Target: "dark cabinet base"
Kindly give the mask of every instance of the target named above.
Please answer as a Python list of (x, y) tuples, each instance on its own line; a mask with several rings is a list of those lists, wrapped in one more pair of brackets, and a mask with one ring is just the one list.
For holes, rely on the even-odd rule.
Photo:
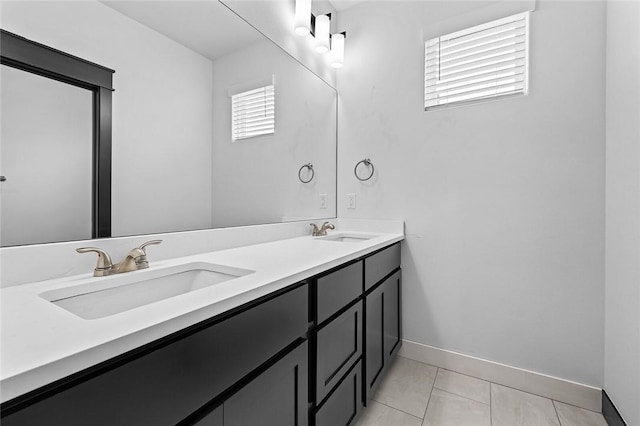
[(387, 369), (391, 359), (397, 352), (401, 344), (400, 300), (401, 282), (401, 271), (397, 271), (365, 297), (366, 309), (365, 354), (365, 405), (374, 394), (381, 377)]

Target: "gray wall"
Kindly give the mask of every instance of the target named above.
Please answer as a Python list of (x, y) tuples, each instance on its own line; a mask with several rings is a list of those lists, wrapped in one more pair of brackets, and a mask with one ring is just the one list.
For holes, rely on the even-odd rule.
[[(213, 114), (212, 223), (214, 227), (280, 222), (292, 219), (310, 219), (336, 216), (335, 194), (336, 182), (336, 91), (269, 40), (264, 39), (237, 51), (216, 59), (213, 63)], [(231, 105), (229, 91), (232, 87), (242, 87), (241, 91), (252, 89), (275, 78), (275, 133), (232, 142), (231, 131)], [(298, 180), (299, 167), (310, 162), (314, 164), (315, 178), (306, 185)], [(327, 194), (327, 209), (321, 209), (319, 194)]]
[[(344, 68), (339, 71), (339, 168), (338, 213), (340, 217), (405, 218), (407, 239), (403, 247), (403, 326), (406, 339), (594, 386), (603, 386), (604, 309), (604, 103), (605, 3), (540, 1), (531, 16), (530, 95), (429, 112), (423, 112), (423, 35), (433, 26), (480, 23), (501, 8), (493, 2), (484, 10), (479, 2), (443, 2), (379, 1), (362, 3), (341, 12), (340, 23), (348, 32)], [(355, 162), (370, 156), (376, 168), (376, 176), (369, 183), (359, 183), (352, 174)], [(357, 193), (357, 209), (346, 209), (346, 193)]]
[(607, 5), (606, 148), (606, 240), (605, 371), (605, 388), (629, 426), (640, 425), (640, 120), (640, 3), (628, 1), (608, 1)]

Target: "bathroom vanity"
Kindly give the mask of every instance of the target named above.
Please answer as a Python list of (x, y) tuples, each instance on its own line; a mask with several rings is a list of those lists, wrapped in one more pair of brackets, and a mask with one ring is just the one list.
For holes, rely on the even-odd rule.
[[(50, 303), (45, 307), (65, 321), (94, 329), (99, 335), (101, 322), (124, 321), (146, 313), (153, 317), (163, 305), (176, 307), (176, 299), (192, 305), (200, 298), (196, 315), (190, 315), (185, 304), (183, 313), (157, 325), (139, 326), (124, 345), (112, 335), (100, 347), (123, 352), (99, 361), (95, 356), (69, 354), (68, 358), (77, 360), (75, 372), (37, 386), (32, 383), (39, 378), (23, 366), (23, 373), (11, 378), (3, 377), (3, 390), (18, 394), (2, 403), (2, 424), (9, 425), (62, 424), (67, 425), (159, 425), (168, 424), (229, 425), (349, 425), (370, 398), (401, 342), (400, 307), (400, 234), (361, 235), (351, 233), (330, 239), (303, 237), (188, 257), (167, 263), (209, 260), (229, 263), (229, 259), (260, 259), (241, 265), (256, 272), (219, 285), (216, 291), (197, 291), (103, 318), (87, 320)], [(52, 374), (57, 365), (68, 365), (62, 357), (32, 370)], [(269, 264), (289, 253), (291, 264), (286, 267)], [(131, 331), (137, 326), (120, 323), (121, 334), (128, 326)], [(19, 386), (33, 388), (25, 392), (15, 391)], [(32, 291), (41, 295), (44, 284)]]

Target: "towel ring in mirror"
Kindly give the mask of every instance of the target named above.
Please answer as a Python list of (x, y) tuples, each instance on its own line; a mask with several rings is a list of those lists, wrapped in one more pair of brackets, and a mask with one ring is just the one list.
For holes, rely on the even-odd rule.
[[(354, 168), (354, 173), (357, 179), (361, 181), (366, 181), (370, 179), (373, 175), (375, 170), (374, 166), (369, 158), (367, 158), (358, 162)], [(358, 165), (363, 164), (371, 169), (370, 173), (367, 177), (363, 178), (358, 175)]]
[[(315, 175), (315, 174), (312, 163), (308, 163), (299, 168), (298, 175), (299, 180), (303, 183), (308, 183), (312, 181)], [(309, 170), (311, 174), (311, 175), (308, 180), (304, 180), (302, 177), (302, 172), (305, 168)]]

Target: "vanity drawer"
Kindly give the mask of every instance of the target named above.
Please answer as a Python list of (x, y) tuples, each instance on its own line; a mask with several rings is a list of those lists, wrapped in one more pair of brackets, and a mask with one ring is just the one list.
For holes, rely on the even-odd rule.
[(322, 328), (317, 331), (317, 346), (316, 393), (316, 401), (320, 402), (341, 379), (349, 369), (362, 355), (363, 307), (363, 302), (359, 302)]
[(93, 376), (1, 419), (3, 426), (44, 424), (108, 426), (115, 425), (175, 425), (207, 403), (252, 371), (306, 334), (308, 322), (308, 286), (305, 284), (237, 313), (212, 325), (177, 333), (161, 343), (147, 345), (141, 355), (124, 356), (124, 361), (117, 361), (114, 366), (88, 373)]
[(365, 269), (364, 273), (365, 279), (365, 291), (369, 289), (397, 268), (400, 267), (401, 259), (400, 243), (397, 243), (365, 259)]
[(362, 408), (362, 400), (361, 396), (362, 382), (361, 376), (362, 372), (361, 364), (359, 361), (345, 378), (316, 413), (316, 426), (346, 426), (352, 424)]
[(362, 274), (363, 268), (362, 261), (360, 261), (321, 277), (317, 279), (317, 324), (321, 323), (340, 309), (361, 295), (362, 291)]

